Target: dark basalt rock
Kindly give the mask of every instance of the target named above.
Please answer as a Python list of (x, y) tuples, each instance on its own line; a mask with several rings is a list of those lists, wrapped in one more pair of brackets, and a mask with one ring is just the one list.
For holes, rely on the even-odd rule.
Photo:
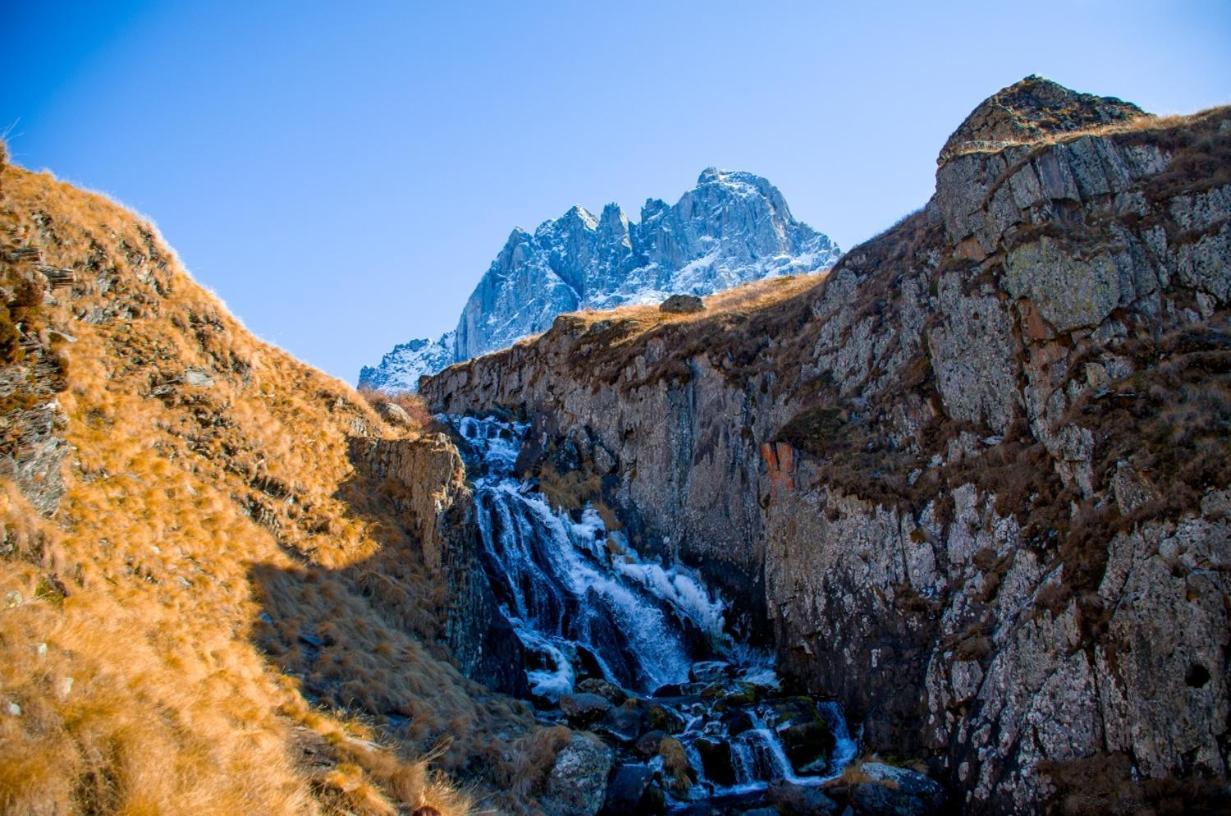
[(595, 728), (601, 733), (609, 736), (619, 743), (628, 744), (633, 743), (642, 732), (644, 721), (644, 712), (638, 707), (615, 706), (609, 709)]
[(665, 812), (665, 803), (662, 790), (654, 784), (654, 773), (647, 765), (639, 764), (617, 766), (608, 783), (605, 800), (600, 816), (648, 816)]
[(663, 731), (658, 729), (647, 732), (637, 739), (634, 747), (636, 752), (641, 756), (645, 758), (656, 756), (659, 752), (661, 740), (668, 735)]
[(770, 705), (770, 715), (769, 724), (773, 727), (778, 728), (784, 725), (800, 725), (815, 721), (819, 717), (815, 702), (812, 698), (801, 696), (796, 696), (778, 700), (771, 700)]
[(767, 797), (775, 806), (774, 812), (782, 816), (827, 816), (839, 812), (839, 804), (823, 792), (815, 788), (800, 786), (785, 782), (781, 782), (770, 787)]
[(827, 723), (819, 719), (805, 724), (790, 726), (782, 730), (780, 734), (784, 749), (793, 766), (797, 772), (820, 771), (835, 747), (835, 739)]
[(940, 784), (925, 775), (906, 769), (879, 763), (866, 763), (859, 768), (871, 780), (851, 786), (850, 804), (859, 816), (928, 816), (939, 813), (945, 799), (944, 791)]
[(694, 744), (701, 758), (703, 769), (706, 779), (715, 784), (728, 787), (736, 782), (736, 775), (729, 742), (706, 738), (696, 739)]
[(662, 686), (656, 689), (651, 696), (657, 698), (667, 698), (680, 697), (699, 694), (704, 690), (704, 685), (699, 683), (670, 683)]
[(736, 736), (754, 727), (752, 718), (747, 711), (741, 710), (737, 710), (726, 713), (721, 720), (729, 735)]
[(613, 706), (610, 701), (596, 694), (584, 693), (564, 695), (559, 699), (559, 707), (572, 726), (584, 727), (594, 724), (604, 717)]
[(676, 733), (683, 730), (686, 724), (683, 718), (672, 709), (659, 705), (651, 705), (647, 712), (650, 728), (660, 729), (669, 733)]
[(611, 683), (600, 678), (587, 678), (576, 684), (576, 691), (581, 692), (595, 694), (606, 699), (616, 706), (622, 705), (628, 699), (627, 695), (623, 690)]

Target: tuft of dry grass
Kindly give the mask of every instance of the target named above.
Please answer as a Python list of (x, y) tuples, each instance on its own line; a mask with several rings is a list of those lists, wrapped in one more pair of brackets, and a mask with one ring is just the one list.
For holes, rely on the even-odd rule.
[(514, 793), (519, 800), (542, 792), (554, 763), (556, 756), (571, 738), (572, 732), (565, 726), (557, 725), (532, 732), (515, 743), (508, 763), (507, 772), (512, 784)]

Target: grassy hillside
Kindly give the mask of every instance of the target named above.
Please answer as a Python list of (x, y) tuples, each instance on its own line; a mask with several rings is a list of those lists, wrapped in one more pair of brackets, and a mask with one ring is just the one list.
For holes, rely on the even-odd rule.
[[(105, 198), (0, 161), (0, 641), (0, 813), (397, 813), (428, 804), (446, 814), (467, 813), (472, 803), (424, 764), (452, 773), (490, 766), (488, 782), (502, 786), (513, 772), (507, 743), (527, 730), (525, 714), (458, 675), (439, 645), (441, 593), (420, 564), (419, 546), (393, 501), (382, 499), (352, 462), (353, 439), (403, 437), (438, 449), (445, 444), (414, 426), (388, 426), (354, 390), (254, 338), (187, 274), (151, 226)], [(445, 485), (424, 483), (408, 489), (440, 491)]]

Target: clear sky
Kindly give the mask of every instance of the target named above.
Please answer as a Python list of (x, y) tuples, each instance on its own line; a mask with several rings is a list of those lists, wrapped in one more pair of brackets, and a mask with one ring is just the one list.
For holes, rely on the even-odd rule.
[(514, 226), (530, 228), (580, 202), (593, 210), (616, 200), (636, 219), (645, 197), (675, 200), (709, 165), (759, 172), (780, 187), (796, 215), (849, 248), (924, 203), (932, 190), (935, 156), (947, 136), (982, 98), (1033, 72), (1074, 88), (1128, 99), (1158, 113), (1188, 112), (1231, 101), (1231, 2), (1045, 0), (1005, 3), (553, 2), (106, 2), (0, 0), (0, 118), (16, 162), (109, 194), (153, 219), (193, 273), (258, 334), (349, 382), (396, 343), (453, 327), (464, 301)]

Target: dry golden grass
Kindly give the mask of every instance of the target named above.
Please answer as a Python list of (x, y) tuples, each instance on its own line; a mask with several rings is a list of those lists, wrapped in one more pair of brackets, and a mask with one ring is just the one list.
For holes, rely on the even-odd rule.
[[(566, 314), (566, 318), (577, 322), (578, 328), (584, 330), (599, 322), (621, 326), (617, 344), (626, 344), (661, 326), (681, 326), (719, 321), (728, 318), (745, 316), (777, 304), (808, 291), (823, 283), (828, 273), (776, 277), (756, 281), (705, 297), (703, 311), (688, 313), (670, 313), (661, 311), (657, 305), (635, 305), (606, 310), (587, 310)], [(519, 340), (518, 345), (533, 343), (541, 334)]]
[(574, 314), (590, 325), (600, 320), (619, 321), (631, 320), (640, 326), (642, 331), (664, 324), (687, 324), (707, 321), (718, 317), (749, 313), (773, 305), (817, 286), (826, 276), (821, 274), (786, 276), (756, 281), (705, 297), (703, 311), (690, 313), (667, 313), (652, 305), (623, 307), (604, 311), (587, 310)]
[[(462, 678), (432, 641), (440, 625), (440, 592), (413, 559), (415, 541), (377, 501), (358, 509), (349, 501), (362, 481), (347, 452), (353, 437), (419, 436), (419, 429), (389, 427), (354, 390), (254, 338), (186, 274), (152, 228), (103, 197), (9, 165), (0, 165), (0, 247), (37, 247), (40, 263), (74, 272), (72, 286), (47, 290), (43, 311), (49, 327), (69, 334), (67, 379), (56, 387), (69, 452), (61, 468), (67, 490), (50, 518), (31, 507), (13, 476), (0, 476), (0, 814), (400, 813), (428, 804), (447, 816), (469, 812), (470, 801), (424, 764), (451, 771), (487, 761), (529, 726), (524, 713)], [(407, 727), (393, 734), (384, 725), (386, 712), (407, 718)], [(377, 605), (364, 587), (379, 580), (385, 587)], [(320, 648), (305, 649), (303, 635), (319, 639)]]
[(1200, 125), (1204, 122), (1222, 118), (1231, 112), (1231, 106), (1219, 106), (1193, 114), (1156, 116), (1145, 114), (1134, 118), (1066, 131), (1047, 133), (1036, 139), (1017, 141), (1000, 141), (985, 145), (973, 144), (954, 151), (948, 158), (974, 153), (996, 153), (1009, 146), (1018, 145), (1037, 147), (1068, 143), (1086, 137), (1112, 137), (1125, 134), (1143, 134), (1162, 133), (1176, 128)]

